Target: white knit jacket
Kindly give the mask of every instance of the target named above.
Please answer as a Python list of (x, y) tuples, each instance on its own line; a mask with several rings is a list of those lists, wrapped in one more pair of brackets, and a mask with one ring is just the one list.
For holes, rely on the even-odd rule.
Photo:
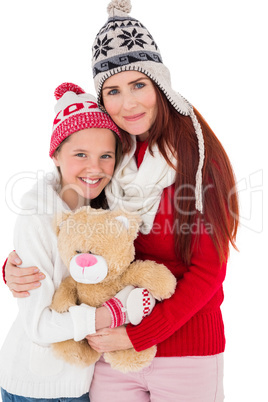
[(95, 309), (88, 307), (75, 307), (72, 312), (60, 314), (49, 309), (55, 291), (63, 279), (68, 275), (68, 271), (63, 264), (58, 253), (56, 236), (53, 230), (52, 223), (55, 213), (67, 208), (58, 195), (59, 181), (58, 175), (54, 172), (49, 181), (45, 179), (39, 180), (31, 191), (22, 198), (22, 211), (17, 220), (14, 235), (14, 246), (23, 262), (23, 267), (36, 266), (47, 276), (40, 287), (31, 291), (30, 297), (18, 299), (19, 312), (16, 319), (9, 332), (0, 352), (0, 386), (10, 393), (27, 397), (41, 398), (77, 397), (89, 391), (94, 369), (93, 365), (86, 368), (82, 368), (68, 364), (62, 360), (55, 358), (50, 346), (51, 343), (62, 341), (76, 337), (83, 339), (86, 335), (95, 331)]

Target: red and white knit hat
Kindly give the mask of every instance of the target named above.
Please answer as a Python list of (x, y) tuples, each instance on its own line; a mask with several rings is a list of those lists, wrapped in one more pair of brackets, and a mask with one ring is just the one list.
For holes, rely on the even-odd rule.
[(109, 116), (103, 111), (98, 108), (97, 101), (93, 95), (87, 93), (77, 85), (70, 83), (63, 83), (55, 89), (55, 96), (58, 101), (55, 107), (56, 116), (53, 123), (53, 131), (50, 144), (49, 156), (52, 157), (54, 153), (63, 140), (67, 138), (70, 135), (80, 130), (88, 128), (106, 128), (111, 130), (117, 134), (121, 138), (118, 128)]

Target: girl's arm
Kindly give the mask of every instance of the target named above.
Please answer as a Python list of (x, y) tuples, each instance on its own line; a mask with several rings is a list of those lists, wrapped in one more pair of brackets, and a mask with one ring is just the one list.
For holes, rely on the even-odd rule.
[[(50, 309), (51, 302), (56, 288), (60, 283), (63, 277), (55, 284), (56, 273), (54, 269), (55, 255), (60, 259), (57, 250), (57, 240), (55, 235), (51, 230), (47, 231), (48, 224), (41, 224), (37, 225), (38, 219), (32, 218), (19, 217), (15, 232), (15, 245), (19, 255), (22, 257), (23, 263), (18, 267), (10, 264), (9, 270), (10, 274), (7, 277), (7, 282), (11, 288), (14, 280), (24, 281), (24, 276), (20, 275), (20, 271), (27, 271), (36, 270), (35, 266), (40, 268), (39, 276), (43, 275), (44, 280), (41, 287), (39, 283), (33, 282), (27, 282), (29, 297), (20, 296), (18, 301), (22, 315), (26, 324), (25, 329), (31, 339), (40, 344), (44, 342), (52, 343), (74, 338), (81, 341), (86, 335), (103, 328), (109, 328), (112, 324), (112, 317), (118, 317), (114, 320), (117, 325), (123, 325), (120, 320), (122, 315), (117, 309), (125, 308), (126, 299), (131, 290), (125, 292), (127, 288), (123, 291), (124, 295), (115, 295), (124, 304), (115, 309), (114, 302), (112, 310), (107, 306), (92, 310), (90, 306), (71, 308), (69, 313), (60, 314)], [(136, 307), (131, 309), (136, 321), (139, 316), (142, 320), (142, 311), (136, 311)], [(135, 293), (137, 298), (131, 302), (142, 302), (142, 296)], [(70, 274), (61, 262), (61, 267), (65, 272), (65, 276)], [(23, 268), (24, 266), (30, 266), (34, 261), (35, 267)], [(54, 325), (59, 335), (58, 339), (54, 329)], [(17, 254), (13, 253), (12, 259), (17, 258)], [(117, 299), (116, 306), (120, 305)], [(27, 218), (27, 224), (23, 221)], [(153, 302), (151, 308), (148, 315), (153, 307)], [(59, 327), (63, 327), (61, 332)], [(77, 339), (77, 334), (81, 338)], [(80, 312), (82, 312), (82, 321)], [(34, 278), (36, 274), (32, 274)], [(34, 318), (36, 313), (36, 321)]]
[[(17, 251), (23, 262), (21, 270), (24, 266), (29, 267), (32, 263), (46, 276), (40, 287), (29, 291), (30, 297), (18, 298), (19, 314), (25, 330), (27, 334), (32, 341), (41, 345), (47, 345), (51, 343), (72, 339), (79, 333), (82, 339), (89, 333), (95, 332), (95, 309), (88, 306), (79, 308), (75, 306), (75, 311), (61, 314), (50, 309), (53, 296), (56, 289), (64, 278), (68, 275), (68, 271), (62, 263), (57, 251), (57, 240), (48, 219), (34, 215), (32, 216), (19, 216), (15, 228), (14, 243)], [(80, 328), (79, 322), (84, 324)]]
[[(30, 296), (30, 290), (35, 289), (41, 286), (41, 280), (45, 279), (45, 275), (36, 267), (32, 267), (24, 268), (19, 267), (22, 263), (22, 262), (18, 255), (14, 250), (10, 254), (3, 267), (3, 278), (15, 298), (22, 298)], [(97, 308), (95, 318), (95, 326), (97, 330), (110, 327), (111, 323), (111, 315), (109, 311), (106, 307)]]

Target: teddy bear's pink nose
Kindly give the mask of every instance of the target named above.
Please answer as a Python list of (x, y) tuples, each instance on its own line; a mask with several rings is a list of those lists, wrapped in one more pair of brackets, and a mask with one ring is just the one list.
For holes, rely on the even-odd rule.
[(81, 267), (83, 268), (92, 266), (96, 264), (97, 262), (97, 260), (95, 256), (91, 254), (79, 254), (75, 259), (76, 264)]

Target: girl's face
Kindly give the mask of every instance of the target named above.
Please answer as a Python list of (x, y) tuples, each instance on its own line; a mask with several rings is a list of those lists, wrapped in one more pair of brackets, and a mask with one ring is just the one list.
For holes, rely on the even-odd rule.
[(126, 71), (114, 75), (107, 79), (104, 84), (102, 90), (102, 95), (104, 106), (106, 110), (116, 124), (122, 129), (129, 133), (138, 137), (141, 142), (147, 139), (149, 135), (149, 130), (154, 122), (157, 114), (157, 103), (156, 92), (152, 82), (146, 75), (136, 71)]
[(59, 150), (55, 152), (53, 159), (56, 166), (60, 168), (62, 180), (62, 189), (61, 194), (62, 198), (68, 205), (72, 209), (88, 204), (90, 199), (96, 198), (110, 181), (113, 174), (116, 158), (116, 140), (111, 130), (103, 128), (88, 128), (79, 131), (71, 135), (64, 141)]

